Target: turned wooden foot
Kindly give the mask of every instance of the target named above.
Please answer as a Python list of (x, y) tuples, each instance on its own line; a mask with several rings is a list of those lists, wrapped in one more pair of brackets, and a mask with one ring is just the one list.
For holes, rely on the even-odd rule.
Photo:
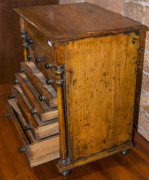
[(121, 151), (122, 155), (125, 156), (130, 152), (130, 149), (126, 149), (128, 150)]
[(65, 177), (70, 174), (71, 174), (71, 170), (68, 170), (61, 173), (64, 177)]

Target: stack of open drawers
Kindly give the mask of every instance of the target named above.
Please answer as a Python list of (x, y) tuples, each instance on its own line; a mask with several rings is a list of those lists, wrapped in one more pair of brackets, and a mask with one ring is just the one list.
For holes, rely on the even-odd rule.
[(11, 98), (7, 101), (8, 105), (7, 105), (9, 113), (5, 114), (6, 117), (10, 115), (14, 119), (14, 123), (20, 134), (22, 138), (24, 146), (18, 149), (21, 152), (25, 151), (26, 153), (31, 167), (55, 159), (59, 157), (59, 134), (58, 111), (58, 105), (56, 87), (52, 81), (52, 79), (49, 80), (53, 86), (47, 85), (46, 78), (47, 70), (49, 67), (50, 74), (54, 76), (52, 63), (49, 62), (49, 57), (46, 57), (41, 49), (26, 33), (22, 33), (25, 45), (25, 49), (27, 53), (27, 57), (29, 61), (23, 62), (22, 61), (21, 66), (19, 69), (19, 73), (16, 73), (16, 79), (14, 80), (14, 84), (11, 88), (12, 94), (8, 96)]

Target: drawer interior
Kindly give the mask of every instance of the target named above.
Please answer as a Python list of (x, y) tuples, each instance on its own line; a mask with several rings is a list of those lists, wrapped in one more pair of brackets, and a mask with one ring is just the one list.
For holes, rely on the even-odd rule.
[(44, 53), (38, 45), (34, 43), (34, 44), (28, 47), (28, 56), (27, 54), (28, 60), (30, 60), (35, 63), (39, 70), (46, 76), (46, 71), (45, 64), (49, 62), (51, 58)]
[(36, 140), (37, 139), (42, 139), (49, 136), (54, 135), (59, 133), (59, 126), (58, 119), (55, 119), (44, 122), (43, 123), (35, 113), (35, 115), (31, 115), (30, 112), (32, 109), (32, 107), (30, 103), (21, 89), (19, 85), (15, 85), (17, 86), (12, 86), (11, 89), (13, 93), (17, 98), (17, 103), (27, 123), (26, 130), (31, 130)]
[(22, 90), (26, 96), (28, 100), (34, 109), (33, 108), (32, 114), (37, 114), (41, 120), (42, 121), (49, 121), (49, 120), (58, 118), (58, 111), (57, 107), (53, 108), (50, 108), (46, 103), (39, 100), (39, 97), (40, 95), (36, 89), (32, 84), (24, 73), (17, 73), (16, 76), (17, 81), (18, 81), (20, 86)]
[(24, 127), (27, 125), (26, 121), (17, 103), (17, 99), (15, 98), (14, 98), (7, 101), (7, 105), (8, 111), (12, 120), (15, 126), (23, 144), (24, 145), (22, 149), (19, 150), (23, 152), (25, 152), (27, 156), (30, 166), (33, 167), (44, 163), (55, 159), (59, 158), (60, 154), (59, 149), (59, 135), (54, 135), (47, 138), (45, 138), (41, 140), (36, 140), (33, 135), (31, 130), (26, 131)]
[(57, 95), (56, 91), (55, 90), (51, 85), (47, 85), (46, 83), (46, 79), (44, 75), (40, 72), (36, 65), (31, 61), (27, 62), (25, 62), (21, 63), (21, 66), (25, 72), (25, 73), (27, 77), (31, 82), (33, 85), (37, 90), (40, 95), (39, 97), (41, 101), (45, 101), (49, 107), (56, 107), (58, 106)]

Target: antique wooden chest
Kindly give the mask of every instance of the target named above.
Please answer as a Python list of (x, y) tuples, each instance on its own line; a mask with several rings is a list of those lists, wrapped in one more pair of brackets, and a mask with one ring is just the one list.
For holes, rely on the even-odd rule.
[(24, 62), (22, 62), (13, 84), (12, 92), (7, 103), (8, 112), (3, 116), (12, 118), (15, 125), (22, 140), (23, 146), (19, 148), (19, 152), (25, 152), (31, 167), (59, 158), (57, 165), (58, 169), (63, 175), (67, 175), (72, 168), (100, 159), (118, 152), (127, 153), (129, 149), (133, 147), (132, 138), (133, 115), (136, 83), (136, 72), (139, 61), (139, 53), (141, 46), (141, 32), (146, 32), (146, 27), (139, 23), (122, 16), (89, 3), (77, 3), (77, 4), (25, 7), (14, 9), (20, 16), (21, 32), (21, 36), (23, 40), (24, 52)]

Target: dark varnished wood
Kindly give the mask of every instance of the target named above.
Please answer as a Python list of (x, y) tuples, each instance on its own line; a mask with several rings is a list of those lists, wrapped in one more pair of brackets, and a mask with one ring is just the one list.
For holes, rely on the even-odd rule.
[(58, 118), (58, 110), (53, 110), (48, 107), (45, 102), (39, 102), (38, 97), (39, 97), (39, 93), (38, 95), (35, 95), (35, 90), (34, 92), (33, 87), (29, 87), (29, 83), (30, 84), (25, 75), (26, 74), (21, 73), (17, 73), (19, 74), (16, 74), (16, 78), (18, 79), (20, 83), (20, 87), (21, 87), (24, 93), (34, 109), (38, 110), (37, 111), (38, 116), (41, 118), (41, 121), (47, 121), (49, 120)]
[[(23, 49), (21, 45), (20, 29), (19, 24), (19, 19), (15, 12), (14, 12), (13, 8), (22, 7), (42, 5), (57, 4), (60, 2), (57, 0), (43, 0), (45, 1), (39, 0), (17, 0), (11, 1), (7, 0), (3, 0), (1, 1), (0, 2), (0, 29), (0, 67), (1, 67), (0, 72), (0, 83), (9, 83), (13, 81), (14, 75), (17, 70), (19, 66), (19, 62), (23, 60)], [(14, 51), (14, 48), (11, 47), (16, 47)]]
[[(12, 99), (8, 100), (8, 106), (7, 104), (8, 109), (8, 113), (10, 113), (9, 120), (12, 121), (13, 121), (14, 125), (17, 130), (17, 133), (22, 141), (23, 145), (23, 152), (25, 152), (27, 156), (27, 158), (29, 162), (30, 167), (33, 167), (44, 163), (58, 158), (59, 156), (59, 136), (57, 135), (51, 137), (45, 138), (43, 139), (45, 140), (36, 141), (33, 136), (30, 130), (26, 131), (23, 131), (24, 128), (27, 124), (22, 113), (21, 112), (18, 105), (17, 104), (17, 99), (13, 98), (15, 99)], [(29, 133), (29, 137), (28, 135)]]
[(93, 36), (98, 35), (103, 35), (107, 34), (132, 31), (132, 30), (144, 28), (140, 23), (134, 21), (117, 14), (111, 11), (108, 11), (95, 5), (87, 3), (75, 3), (77, 4), (72, 4), (56, 6), (42, 6), (26, 8), (19, 8), (15, 9), (17, 13), (21, 15), (24, 18), (37, 29), (42, 32), (52, 40), (50, 41), (58, 40), (71, 39), (75, 39), (81, 37)]
[[(147, 180), (149, 175), (149, 146), (148, 142), (143, 139), (139, 134), (136, 134), (134, 140), (135, 146), (126, 157), (123, 156), (119, 153), (117, 154), (80, 167), (73, 170), (70, 176), (67, 177), (68, 180), (84, 180), (93, 179), (97, 180), (101, 179), (108, 180), (127, 180), (125, 179), (131, 180), (135, 179), (136, 180)], [(0, 157), (1, 161), (0, 166), (1, 171), (0, 172), (0, 179), (5, 180), (16, 180), (16, 178), (24, 180), (47, 180), (51, 179), (56, 180), (62, 180), (63, 178), (55, 167), (55, 163), (52, 161), (39, 166), (34, 168), (30, 168), (26, 159), (25, 154), (18, 154), (18, 148), (21, 142), (16, 133), (14, 126), (11, 126), (10, 120), (1, 118), (0, 126), (4, 131), (0, 131), (0, 135), (1, 139), (0, 144)], [(6, 85), (0, 85), (0, 116), (2, 117), (6, 110), (4, 106), (4, 101), (7, 97), (10, 92), (10, 84)]]
[[(59, 133), (59, 129), (58, 120), (56, 119), (52, 121), (48, 121), (47, 123), (43, 123), (39, 121), (36, 121), (35, 117), (30, 115), (29, 102), (28, 103), (27, 99), (23, 93), (24, 92), (20, 92), (22, 88), (14, 86), (13, 88), (12, 86), (12, 92), (16, 95), (17, 99), (17, 103), (20, 110), (27, 123), (27, 126), (30, 126), (30, 130), (31, 130), (36, 140), (43, 139), (43, 138), (51, 136)], [(26, 133), (28, 130), (29, 129), (25, 129)]]
[(36, 67), (36, 65), (31, 62), (27, 62), (29, 63), (21, 63), (21, 68), (22, 66), (25, 71), (26, 75), (32, 83), (36, 88), (40, 95), (45, 96), (45, 101), (49, 107), (57, 107), (58, 105), (57, 98), (57, 94), (53, 87), (52, 86), (47, 89), (51, 89), (49, 91), (44, 87), (42, 83), (39, 79), (45, 79), (44, 75), (42, 75), (42, 74)]
[[(136, 72), (138, 61), (139, 40), (141, 36), (139, 32), (148, 28), (136, 22), (91, 4), (87, 3), (56, 6), (45, 6), (25, 8), (17, 8), (16, 11), (21, 17), (21, 31), (27, 32), (29, 38), (33, 39), (31, 44), (26, 40), (28, 48), (33, 49), (33, 46), (37, 45), (31, 53), (35, 56), (39, 52), (38, 56), (42, 55), (42, 51), (52, 58), (51, 60), (54, 65), (54, 75), (52, 70), (43, 70), (43, 64), (38, 68), (43, 72), (46, 77), (50, 78), (55, 77), (55, 83), (58, 87), (56, 89), (58, 97), (58, 109), (59, 123), (60, 149), (60, 159), (58, 167), (60, 172), (85, 164), (110, 155), (116, 152), (127, 150), (132, 147), (132, 136), (133, 112), (136, 81)], [(49, 120), (49, 117), (53, 111), (48, 112), (47, 103), (37, 101), (38, 93), (23, 73), (17, 75), (21, 88), (31, 104), (37, 112), (42, 121)], [(51, 81), (47, 81), (47, 84), (51, 84)], [(111, 46), (113, 49), (111, 52)]]

